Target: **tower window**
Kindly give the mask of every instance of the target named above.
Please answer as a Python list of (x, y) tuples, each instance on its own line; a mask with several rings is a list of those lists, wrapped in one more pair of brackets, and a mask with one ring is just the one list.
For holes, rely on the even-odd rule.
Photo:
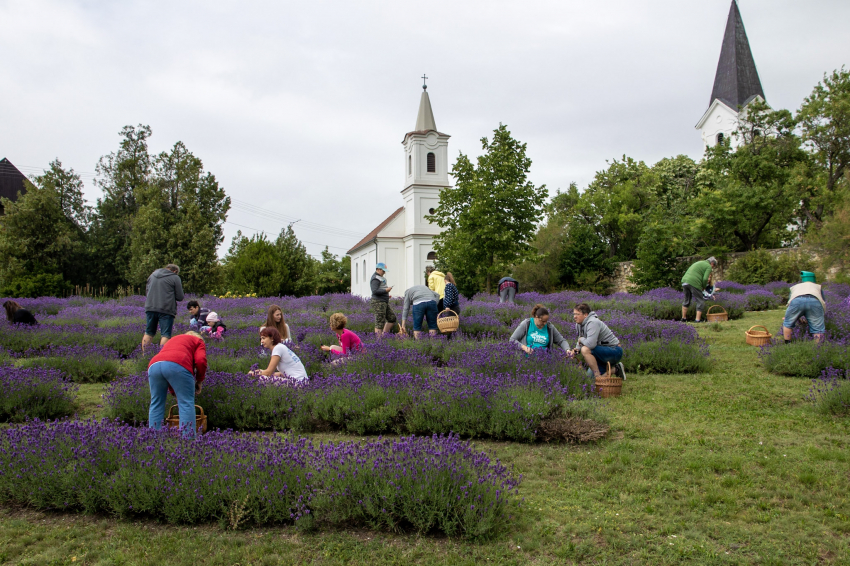
[(432, 173), (436, 172), (436, 164), (435, 155), (432, 151), (427, 154), (427, 172)]
[(411, 175), (412, 173), (412, 156), (409, 155), (408, 158), (408, 175)]
[(433, 261), (437, 259), (436, 253), (433, 251), (432, 251), (427, 254), (427, 258), (426, 259), (430, 261)]
[(718, 145), (722, 144), (724, 141), (724, 135), (721, 131), (720, 133), (718, 133), (716, 137), (716, 141)]

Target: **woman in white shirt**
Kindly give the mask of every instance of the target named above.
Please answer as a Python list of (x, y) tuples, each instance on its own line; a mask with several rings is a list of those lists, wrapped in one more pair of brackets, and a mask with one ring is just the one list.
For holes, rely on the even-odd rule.
[(260, 333), (262, 346), (272, 351), (270, 362), (268, 368), (264, 370), (256, 370), (250, 374), (265, 381), (287, 383), (305, 382), (309, 379), (305, 367), (296, 354), (283, 343), (281, 335), (275, 327), (266, 327)]

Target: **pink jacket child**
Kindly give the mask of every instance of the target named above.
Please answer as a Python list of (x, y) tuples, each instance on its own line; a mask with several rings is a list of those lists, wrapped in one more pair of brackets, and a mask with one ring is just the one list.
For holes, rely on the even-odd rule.
[(330, 318), (330, 322), (331, 330), (337, 335), (340, 346), (321, 346), (322, 350), (330, 352), (333, 355), (346, 355), (359, 349), (362, 345), (360, 338), (353, 332), (345, 328), (347, 323), (347, 318), (341, 313), (334, 313)]
[(211, 312), (207, 315), (206, 322), (207, 324), (201, 328), (201, 332), (206, 335), (215, 340), (219, 340), (223, 339), (224, 334), (227, 330), (225, 324), (220, 320), (219, 315), (215, 312)]

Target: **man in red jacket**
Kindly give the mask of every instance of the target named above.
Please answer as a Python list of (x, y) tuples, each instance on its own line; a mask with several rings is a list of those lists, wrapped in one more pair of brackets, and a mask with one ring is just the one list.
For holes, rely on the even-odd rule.
[(180, 427), (185, 437), (194, 438), (196, 433), (195, 394), (200, 393), (207, 366), (207, 362), (205, 344), (201, 336), (193, 331), (173, 338), (166, 343), (161, 350), (151, 361), (148, 368), (148, 373), (151, 396), (151, 403), (149, 411), (149, 428), (160, 429), (165, 416), (165, 404), (168, 391), (172, 392), (177, 398)]

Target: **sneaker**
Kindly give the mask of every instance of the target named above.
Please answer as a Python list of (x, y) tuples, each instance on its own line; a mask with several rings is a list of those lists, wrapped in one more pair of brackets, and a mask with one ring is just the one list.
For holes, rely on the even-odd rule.
[(592, 369), (588, 368), (587, 368), (586, 372), (587, 376), (589, 379), (593, 379), (594, 375)]
[(695, 320), (692, 322), (697, 323), (703, 323), (707, 321), (704, 319), (700, 320)]
[(623, 363), (621, 362), (620, 362), (616, 364), (616, 372), (624, 381), (626, 380), (626, 376)]
[(689, 322), (688, 321), (686, 318), (682, 318), (680, 321), (680, 322), (685, 323)]

